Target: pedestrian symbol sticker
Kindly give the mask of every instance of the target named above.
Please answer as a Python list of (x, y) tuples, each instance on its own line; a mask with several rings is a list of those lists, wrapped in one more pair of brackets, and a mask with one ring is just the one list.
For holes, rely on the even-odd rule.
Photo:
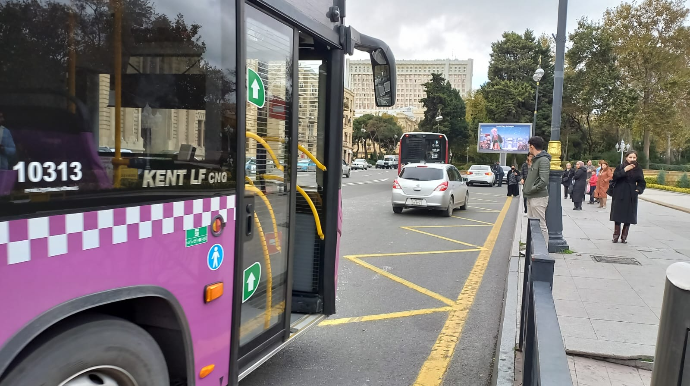
[(259, 283), (261, 275), (261, 266), (259, 262), (256, 262), (244, 270), (243, 279), (243, 286), (242, 303), (246, 302), (255, 293)]
[(264, 84), (258, 73), (248, 67), (247, 72), (247, 83), (248, 87), (247, 94), (247, 98), (248, 102), (260, 108), (263, 108), (266, 100), (265, 95), (265, 89)]
[(219, 244), (214, 244), (209, 250), (207, 257), (207, 264), (210, 270), (217, 270), (221, 266), (223, 261), (224, 253), (223, 247)]

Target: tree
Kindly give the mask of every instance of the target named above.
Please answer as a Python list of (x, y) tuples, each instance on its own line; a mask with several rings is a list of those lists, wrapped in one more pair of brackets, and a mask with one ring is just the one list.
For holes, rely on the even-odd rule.
[[(493, 43), (488, 75), (489, 81), (480, 88), (486, 103), (486, 109), (489, 121), (494, 122), (532, 122), (535, 108), (538, 112), (535, 133), (548, 139), (549, 135), (551, 108), (553, 96), (553, 64), (550, 41), (545, 37), (536, 38), (531, 30), (527, 30), (522, 35), (512, 32), (505, 32), (502, 36), (502, 40)], [(532, 78), (540, 63), (545, 72), (540, 83), (538, 106), (535, 106), (536, 83)]]
[(636, 115), (633, 128), (642, 134), (646, 166), (649, 167), (652, 135), (655, 134), (664, 139), (666, 131), (676, 131), (679, 120), (674, 117), (676, 113), (676, 103), (687, 90), (688, 82), (688, 49), (690, 42), (690, 29), (685, 25), (689, 11), (682, 0), (645, 0), (638, 4), (625, 3), (606, 12), (604, 18), (604, 26), (609, 30), (614, 43), (618, 66), (626, 83), (637, 94), (639, 111)]
[[(382, 114), (381, 116), (369, 114), (366, 114), (353, 120), (353, 140), (357, 141), (359, 153), (359, 143), (362, 142), (365, 150), (365, 158), (369, 158), (367, 147), (367, 141), (370, 141), (385, 151), (390, 151), (395, 149), (395, 143), (402, 135), (402, 128), (398, 125), (397, 120), (394, 116), (387, 114)], [(374, 147), (376, 157), (376, 147)]]
[[(445, 80), (441, 74), (432, 74), (432, 79), (423, 85), (425, 90), (426, 97), (422, 98), (421, 101), (425, 109), (424, 118), (419, 124), (420, 131), (438, 132), (446, 135), (450, 144), (450, 148), (458, 153), (467, 146), (470, 137), (468, 125), (465, 118), (466, 114), (466, 106), (458, 90), (454, 89), (449, 82)], [(436, 117), (440, 115), (444, 118), (440, 122), (436, 122)]]

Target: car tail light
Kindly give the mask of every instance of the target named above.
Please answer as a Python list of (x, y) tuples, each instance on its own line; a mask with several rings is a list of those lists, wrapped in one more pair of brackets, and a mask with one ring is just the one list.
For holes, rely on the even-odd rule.
[(448, 187), (448, 183), (449, 182), (445, 181), (439, 185), (435, 188), (435, 191), (446, 191)]
[(469, 172), (468, 170), (467, 175), (471, 175), (474, 173), (470, 171)]
[(393, 189), (401, 189), (401, 187), (398, 182), (397, 179), (395, 179), (393, 185)]
[(490, 175), (493, 173), (487, 172), (486, 171), (485, 175)]

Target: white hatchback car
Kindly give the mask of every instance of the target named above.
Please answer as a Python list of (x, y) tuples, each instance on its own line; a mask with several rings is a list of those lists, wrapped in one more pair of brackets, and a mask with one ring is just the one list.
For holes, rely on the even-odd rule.
[(450, 217), (456, 208), (467, 209), (469, 197), (468, 186), (458, 170), (453, 165), (443, 164), (420, 164), (412, 163), (404, 166), (399, 176), (394, 182), (392, 192), (392, 205), (394, 213), (401, 213), (404, 208), (422, 208), (443, 210), (446, 217)]
[(354, 169), (359, 169), (364, 170), (368, 169), (369, 166), (365, 159), (357, 159), (351, 163), (351, 168)]
[(480, 184), (486, 184), (492, 186), (494, 183), (495, 176), (491, 169), (491, 167), (487, 165), (472, 165), (467, 172), (466, 176), (468, 185)]

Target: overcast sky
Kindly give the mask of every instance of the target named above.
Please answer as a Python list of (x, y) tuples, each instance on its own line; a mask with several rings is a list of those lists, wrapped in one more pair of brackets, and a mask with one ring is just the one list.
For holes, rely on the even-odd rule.
[[(441, 59), (450, 58), (474, 60), (473, 83), (474, 90), (486, 82), (492, 42), (498, 41), (505, 30), (521, 33), (530, 28), (538, 36), (544, 33), (551, 35), (556, 33), (558, 10), (558, 0), (355, 0), (347, 0), (347, 12), (346, 23), (363, 33), (382, 39), (391, 47), (397, 59)], [(605, 10), (621, 4), (621, 0), (570, 0), (568, 9), (567, 28), (569, 32), (575, 28), (578, 20), (585, 16), (594, 20), (600, 20)], [(366, 58), (366, 55), (356, 54), (357, 59)]]

